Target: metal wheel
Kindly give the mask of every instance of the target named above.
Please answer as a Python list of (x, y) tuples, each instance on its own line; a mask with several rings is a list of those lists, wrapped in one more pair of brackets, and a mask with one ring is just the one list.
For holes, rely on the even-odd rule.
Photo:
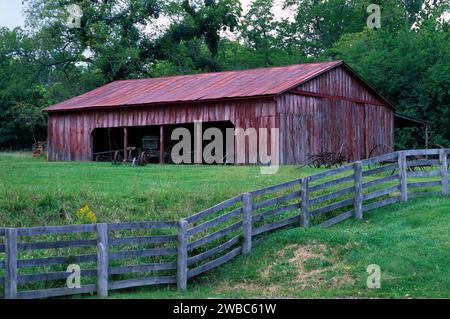
[(120, 152), (121, 151), (116, 151), (114, 154), (113, 160), (112, 163), (114, 165), (120, 165), (122, 162), (123, 161), (122, 156)]
[(148, 158), (147, 155), (145, 151), (143, 151), (139, 154), (138, 161), (138, 165), (142, 165), (143, 166), (147, 165), (149, 161), (148, 162)]

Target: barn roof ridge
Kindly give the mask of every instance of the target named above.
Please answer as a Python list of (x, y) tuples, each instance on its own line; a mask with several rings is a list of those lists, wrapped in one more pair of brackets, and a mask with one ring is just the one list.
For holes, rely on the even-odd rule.
[(303, 65), (307, 65), (320, 64), (334, 62), (337, 64), (332, 67), (334, 67), (345, 62), (342, 60), (334, 60), (332, 61), (322, 61), (302, 63), (297, 63), (278, 66), (274, 66), (258, 67), (245, 69), (229, 70), (209, 72), (194, 73), (182, 74), (169, 75), (154, 77), (150, 77), (131, 79), (125, 79), (115, 80), (107, 84), (110, 84), (116, 82), (127, 82), (142, 81), (155, 79), (167, 79), (179, 77), (193, 77), (201, 75), (210, 75), (230, 73), (247, 72), (257, 70), (285, 69), (285, 68)]
[(279, 96), (293, 89), (297, 86), (305, 83), (330, 70), (342, 65), (352, 72), (372, 90), (390, 105), (393, 105), (358, 75), (342, 60), (316, 62), (291, 65), (216, 72), (136, 79), (117, 80), (80, 95), (45, 108), (43, 112), (55, 112), (98, 109), (105, 109), (119, 107), (141, 107), (160, 104), (188, 103), (218, 101), (235, 99), (262, 98)]

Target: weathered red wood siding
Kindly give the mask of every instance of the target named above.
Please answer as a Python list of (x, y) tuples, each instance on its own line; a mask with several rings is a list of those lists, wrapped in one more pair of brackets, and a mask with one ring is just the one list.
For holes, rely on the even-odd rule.
[(277, 111), (280, 115), (281, 147), (280, 153), (282, 157), (281, 162), (285, 164), (305, 163), (309, 155), (316, 154), (322, 151), (338, 152), (341, 147), (346, 149), (352, 160), (367, 158), (371, 150), (377, 145), (384, 145), (385, 147), (377, 149), (372, 155), (381, 155), (378, 153), (394, 146), (394, 110), (369, 89), (364, 83), (342, 67), (337, 67), (297, 88), (302, 91), (317, 93), (318, 96), (308, 96), (297, 94), (284, 94), (278, 98)]
[(198, 120), (205, 122), (220, 121), (231, 121), (237, 127), (245, 129), (252, 127), (256, 129), (278, 127), (276, 112), (276, 101), (272, 98), (253, 100), (243, 100), (232, 102), (200, 103), (159, 106), (152, 106), (137, 108), (122, 108), (99, 110), (76, 111), (59, 113), (49, 113), (48, 122), (48, 160), (64, 160), (85, 161), (92, 160), (92, 143), (91, 134), (94, 128), (102, 128), (125, 127), (191, 123)]

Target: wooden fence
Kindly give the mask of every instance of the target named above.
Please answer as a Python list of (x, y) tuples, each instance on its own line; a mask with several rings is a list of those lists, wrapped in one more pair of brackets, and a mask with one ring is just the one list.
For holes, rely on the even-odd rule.
[[(416, 150), (396, 152), (361, 161), (306, 177), (237, 196), (179, 221), (76, 225), (23, 228), (0, 228), (0, 256), (5, 256), (0, 262), (0, 282), (4, 298), (42, 298), (95, 292), (102, 297), (107, 296), (110, 290), (161, 284), (177, 284), (179, 289), (186, 290), (188, 280), (229, 261), (240, 254), (249, 254), (254, 243), (261, 239), (263, 234), (284, 227), (308, 227), (313, 224), (327, 227), (353, 217), (361, 220), (365, 212), (416, 196), (434, 194), (449, 195), (449, 161), (450, 149), (435, 150)], [(74, 273), (66, 268), (71, 265), (79, 267), (82, 280), (81, 287), (69, 288), (65, 281)]]

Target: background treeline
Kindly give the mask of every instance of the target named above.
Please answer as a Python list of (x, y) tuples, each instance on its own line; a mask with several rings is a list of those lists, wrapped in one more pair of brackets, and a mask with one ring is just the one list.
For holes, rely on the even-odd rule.
[[(239, 0), (25, 0), (26, 28), (0, 29), (0, 149), (14, 149), (29, 148), (33, 142), (46, 139), (46, 118), (42, 111), (44, 107), (77, 95), (114, 80), (145, 77), (241, 69), (337, 59), (343, 59), (397, 106), (399, 112), (425, 119), (432, 123), (430, 138), (432, 144), (436, 143), (450, 147), (450, 53), (449, 22), (441, 17), (449, 8), (448, 0), (285, 0), (284, 5), (293, 14), (287, 19), (274, 19), (273, 0), (254, 0), (247, 12), (243, 13)], [(417, 130), (398, 131), (397, 148), (423, 146), (423, 133)], [(366, 28), (367, 6), (371, 3), (380, 4), (382, 11), (381, 28), (373, 30)], [(76, 3), (83, 9), (81, 28), (68, 28), (66, 22), (69, 15), (65, 6)]]

